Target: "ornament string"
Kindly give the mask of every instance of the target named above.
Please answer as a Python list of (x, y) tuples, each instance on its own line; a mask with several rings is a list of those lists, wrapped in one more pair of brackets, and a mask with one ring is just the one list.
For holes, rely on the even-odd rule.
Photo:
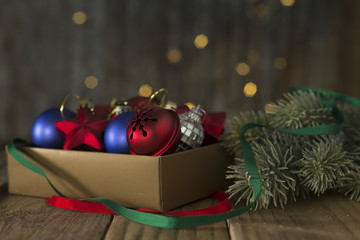
[(107, 119), (110, 120), (113, 115), (122, 107), (120, 106), (124, 106), (128, 105), (128, 101), (124, 98), (119, 99), (119, 100), (115, 98), (113, 98), (110, 104), (110, 107), (113, 108), (111, 112), (108, 114)]
[[(101, 203), (111, 210), (124, 217), (133, 221), (157, 227), (168, 228), (180, 228), (203, 225), (211, 224), (235, 217), (248, 211), (253, 207), (261, 194), (261, 182), (253, 151), (250, 145), (245, 138), (246, 131), (255, 127), (264, 127), (285, 133), (295, 135), (330, 135), (337, 134), (341, 131), (344, 119), (342, 114), (333, 102), (332, 99), (360, 107), (360, 100), (342, 95), (338, 93), (325, 90), (305, 88), (298, 88), (291, 91), (312, 91), (319, 94), (322, 104), (327, 108), (331, 109), (332, 116), (335, 118), (336, 124), (321, 125), (303, 128), (295, 129), (276, 128), (262, 124), (252, 123), (248, 123), (242, 126), (239, 131), (239, 138), (243, 152), (245, 164), (253, 192), (253, 196), (252, 201), (249, 205), (223, 213), (204, 216), (187, 216), (181, 217), (157, 215), (157, 214), (141, 212), (124, 207), (108, 199), (102, 198), (83, 199), (89, 201), (95, 201)], [(15, 144), (24, 142), (15, 138), (8, 146), (8, 150), (14, 159), (27, 168), (43, 176), (58, 195), (67, 198), (57, 190), (51, 183), (44, 172), (38, 167), (30, 162), (21, 155), (16, 148)]]
[(72, 93), (68, 94), (67, 94), (63, 100), (60, 107), (60, 112), (63, 119), (65, 120), (64, 111), (65, 105), (70, 96), (72, 96), (79, 100), (80, 100), (80, 96), (75, 94), (70, 94)]
[(161, 93), (163, 93), (162, 98), (161, 98), (159, 106), (162, 107), (166, 106), (165, 105), (167, 95), (168, 91), (167, 89), (163, 88), (162, 88), (158, 90), (149, 97), (148, 105), (150, 105), (151, 101), (158, 95)]

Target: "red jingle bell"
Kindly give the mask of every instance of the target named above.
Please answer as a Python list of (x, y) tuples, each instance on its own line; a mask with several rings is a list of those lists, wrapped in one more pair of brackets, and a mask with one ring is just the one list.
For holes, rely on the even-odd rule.
[(143, 110), (136, 114), (127, 127), (127, 140), (131, 154), (148, 155), (158, 156), (173, 153), (177, 148), (179, 144), (181, 136), (179, 116), (173, 110), (168, 110), (158, 107), (151, 107)]
[(137, 96), (136, 97), (130, 98), (128, 101), (128, 106), (130, 106), (131, 107), (133, 111), (140, 111), (144, 109), (149, 106), (155, 106), (158, 104), (158, 100), (155, 98), (151, 99), (147, 97)]

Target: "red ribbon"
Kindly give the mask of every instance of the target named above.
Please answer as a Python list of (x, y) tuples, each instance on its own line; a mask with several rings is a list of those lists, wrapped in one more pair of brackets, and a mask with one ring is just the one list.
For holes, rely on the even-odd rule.
[[(220, 203), (216, 205), (209, 207), (200, 209), (180, 211), (164, 212), (143, 208), (134, 209), (137, 211), (153, 213), (165, 214), (175, 216), (193, 216), (208, 215), (222, 213), (227, 212), (231, 210), (232, 206), (230, 202), (226, 193), (220, 191), (216, 191), (211, 197), (215, 200), (220, 201)], [(101, 203), (88, 201), (65, 198), (54, 195), (54, 196), (46, 201), (53, 206), (58, 208), (76, 211), (84, 212), (97, 213), (109, 214), (118, 215)]]

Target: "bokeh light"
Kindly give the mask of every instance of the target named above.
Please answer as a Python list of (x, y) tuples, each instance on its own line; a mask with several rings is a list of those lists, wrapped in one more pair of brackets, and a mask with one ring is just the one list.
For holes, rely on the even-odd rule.
[(295, 4), (295, 0), (280, 0), (281, 4), (284, 6), (291, 6)]
[(261, 57), (260, 53), (258, 51), (254, 50), (249, 50), (248, 55), (248, 59), (251, 63), (255, 65), (256, 64), (260, 61)]
[(152, 93), (152, 91), (153, 91), (151, 86), (147, 84), (144, 84), (140, 86), (139, 91), (139, 96), (146, 97), (150, 97)]
[(279, 70), (284, 70), (286, 68), (287, 64), (287, 60), (285, 58), (281, 57), (277, 57), (276, 59), (275, 57), (274, 64), (273, 62), (275, 68)]
[(96, 88), (98, 84), (98, 80), (95, 76), (89, 75), (91, 76), (86, 77), (85, 82), (85, 84), (87, 88), (92, 89)]
[(265, 105), (265, 112), (269, 114), (275, 114), (277, 111), (276, 105), (273, 103), (269, 103)]
[(246, 84), (243, 91), (245, 95), (245, 96), (249, 97), (253, 97), (256, 93), (257, 91), (257, 87), (255, 83), (251, 82), (250, 82)]
[(240, 75), (243, 76), (247, 75), (250, 71), (250, 68), (248, 64), (241, 62), (243, 63), (238, 63), (235, 68), (236, 72)]
[(82, 11), (78, 11), (74, 13), (72, 17), (73, 22), (76, 24), (81, 24), (85, 23), (87, 19), (87, 15), (83, 12)]
[(182, 58), (182, 54), (180, 50), (176, 49), (171, 49), (167, 51), (167, 58), (170, 63), (176, 63), (180, 62)]
[(194, 41), (194, 44), (196, 48), (201, 49), (205, 48), (207, 46), (208, 42), (208, 38), (207, 36), (203, 34), (198, 34), (200, 35), (197, 35)]

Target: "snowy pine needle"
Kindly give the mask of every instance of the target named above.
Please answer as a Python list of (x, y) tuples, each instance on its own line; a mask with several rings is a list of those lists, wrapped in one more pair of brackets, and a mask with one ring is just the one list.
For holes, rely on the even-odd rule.
[(312, 92), (304, 92), (300, 91), (295, 93), (290, 93), (284, 94), (285, 98), (278, 101), (274, 108), (278, 110), (271, 121), (270, 119), (270, 124), (275, 127), (280, 128), (300, 128), (320, 125), (325, 124), (334, 123), (334, 121), (329, 110), (324, 107), (321, 103), (318, 96)]
[[(231, 129), (227, 132), (220, 136), (220, 142), (221, 140), (225, 149), (232, 155), (236, 157), (242, 157), (242, 152), (240, 142), (238, 134), (241, 127), (247, 123), (252, 123), (269, 124), (268, 115), (260, 111), (256, 112), (252, 111), (247, 111), (249, 112), (240, 113), (239, 117), (234, 117), (232, 121), (226, 122)], [(261, 128), (255, 128), (247, 131), (246, 138), (249, 142), (253, 141), (258, 140), (263, 137), (264, 133), (267, 132), (267, 129)]]
[(348, 166), (351, 162), (349, 159), (345, 158), (346, 152), (342, 150), (342, 144), (338, 144), (338, 141), (336, 141), (335, 137), (330, 137), (326, 139), (321, 139), (308, 144), (308, 146), (303, 152), (303, 158), (299, 161), (300, 171), (299, 169), (300, 174), (303, 179), (302, 184), (313, 192), (318, 195), (323, 193), (327, 190), (333, 188), (339, 179), (344, 176)]
[[(256, 208), (267, 208), (271, 202), (275, 206), (279, 206), (283, 207), (287, 202), (295, 200), (295, 189), (296, 183), (295, 179), (296, 175), (296, 167), (293, 160), (294, 156), (291, 146), (286, 146), (286, 143), (282, 141), (279, 134), (276, 134), (269, 139), (267, 139), (264, 145), (257, 144), (253, 146), (254, 153), (259, 171), (262, 187), (262, 193), (256, 204)], [(228, 178), (236, 178), (235, 184), (229, 187), (230, 197), (234, 196), (240, 192), (237, 202), (243, 199), (245, 199), (249, 204), (253, 197), (253, 194), (250, 183), (248, 174), (246, 171), (243, 159), (236, 159), (238, 164), (229, 167)]]
[[(250, 129), (246, 132), (245, 137), (253, 149), (261, 180), (262, 192), (255, 208), (266, 208), (271, 205), (284, 207), (288, 202), (295, 201), (299, 195), (306, 196), (311, 192), (315, 194), (320, 194), (331, 188), (338, 189), (351, 199), (360, 201), (360, 108), (350, 107), (346, 105), (339, 105), (339, 109), (344, 113), (345, 120), (343, 133), (333, 136), (310, 136), (290, 135), (259, 127)], [(237, 202), (244, 200), (249, 204), (253, 198), (253, 194), (248, 174), (246, 170), (238, 133), (240, 128), (247, 123), (259, 123), (279, 128), (290, 128), (294, 129), (335, 123), (330, 111), (322, 105), (319, 96), (312, 92), (297, 91), (299, 92), (285, 94), (285, 99), (279, 100), (273, 107), (277, 111), (271, 115), (264, 112), (248, 112), (242, 113), (227, 123), (231, 129), (221, 137), (222, 143), (226, 150), (236, 157), (235, 164), (230, 166), (226, 177), (234, 180), (234, 184), (229, 187), (228, 192), (230, 196), (237, 198)]]

